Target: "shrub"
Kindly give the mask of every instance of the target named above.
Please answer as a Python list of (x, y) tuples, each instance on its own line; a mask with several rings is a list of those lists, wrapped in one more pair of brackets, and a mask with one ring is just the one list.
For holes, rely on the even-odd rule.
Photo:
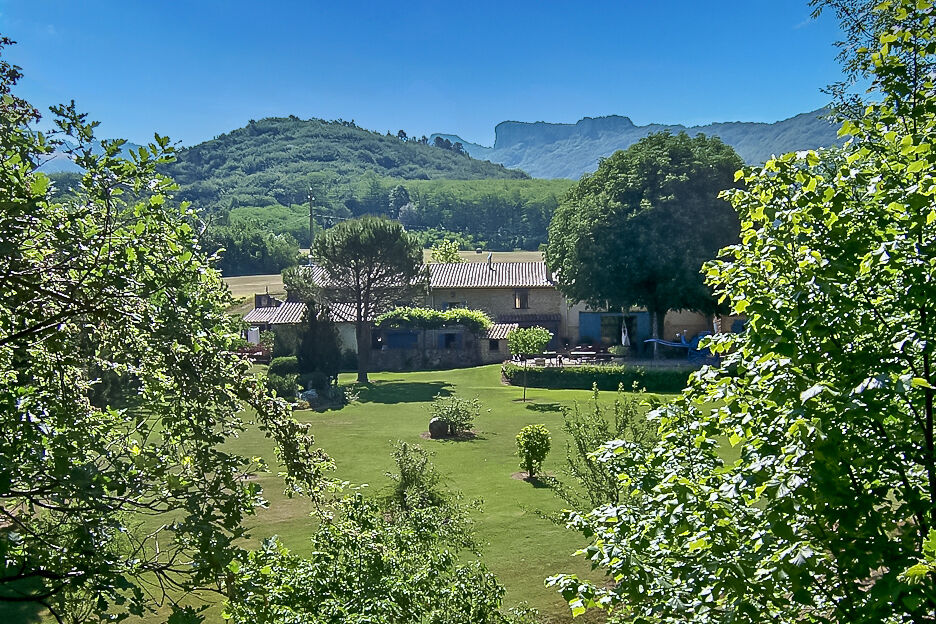
[(626, 356), (628, 352), (628, 348), (622, 345), (613, 345), (608, 348), (608, 352), (612, 355), (618, 357)]
[(435, 396), (433, 402), (428, 406), (432, 418), (438, 418), (448, 426), (450, 435), (455, 435), (460, 432), (470, 430), (474, 420), (480, 413), (481, 403), (477, 398), (469, 399), (464, 399), (454, 395), (446, 396), (440, 394)]
[(441, 479), (430, 460), (430, 453), (417, 444), (398, 441), (394, 446), (392, 454), (398, 473), (385, 473), (394, 483), (392, 501), (403, 510), (419, 509), (444, 504), (445, 496), (439, 487)]
[(291, 375), (299, 375), (299, 370), (298, 361), (296, 356), (289, 356), (285, 357), (276, 357), (272, 359), (269, 368), (269, 373), (272, 375), (282, 376)]
[(476, 334), (488, 329), (494, 323), (484, 311), (456, 308), (445, 310), (437, 310), (426, 308), (400, 307), (383, 314), (376, 319), (377, 327), (436, 329), (460, 325), (465, 327)]
[(523, 428), (516, 437), (518, 453), (521, 459), (520, 467), (532, 478), (541, 466), (550, 449), (551, 443), (549, 431), (543, 424), (538, 425), (530, 425)]
[(291, 399), (295, 397), (298, 389), (298, 375), (294, 374), (280, 375), (273, 373), (268, 373), (267, 378), (269, 388), (275, 392), (277, 396), (287, 399)]
[(594, 383), (599, 390), (614, 391), (622, 384), (626, 389), (636, 384), (652, 392), (670, 393), (681, 392), (688, 384), (688, 379), (694, 369), (684, 367), (678, 368), (647, 368), (624, 365), (590, 365), (570, 367), (525, 367), (506, 362), (502, 367), (502, 376), (509, 385), (523, 385), (526, 370), (527, 386), (532, 387), (555, 389), (591, 389)]

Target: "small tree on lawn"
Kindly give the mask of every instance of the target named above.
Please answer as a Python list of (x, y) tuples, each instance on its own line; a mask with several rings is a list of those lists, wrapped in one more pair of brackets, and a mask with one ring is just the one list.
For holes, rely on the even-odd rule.
[(453, 395), (447, 397), (440, 394), (435, 396), (429, 408), (431, 417), (439, 419), (448, 426), (449, 435), (456, 435), (461, 432), (470, 430), (475, 418), (480, 414), (481, 404), (477, 398), (466, 399)]
[[(532, 355), (541, 354), (553, 336), (552, 332), (542, 327), (531, 327), (527, 328), (515, 329), (508, 334), (508, 347), (511, 355), (525, 357)], [(527, 377), (525, 367), (524, 368), (523, 402), (526, 400)]]
[(531, 479), (535, 477), (550, 449), (551, 444), (549, 431), (544, 424), (525, 426), (516, 437), (518, 453), (521, 459), (520, 465)]

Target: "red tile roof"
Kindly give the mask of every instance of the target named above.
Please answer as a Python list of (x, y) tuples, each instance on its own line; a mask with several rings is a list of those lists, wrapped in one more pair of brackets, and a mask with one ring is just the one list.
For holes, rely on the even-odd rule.
[(456, 288), (555, 288), (555, 283), (544, 262), (496, 262), (491, 264), (483, 263), (457, 263), (429, 264), (430, 286), (435, 289)]

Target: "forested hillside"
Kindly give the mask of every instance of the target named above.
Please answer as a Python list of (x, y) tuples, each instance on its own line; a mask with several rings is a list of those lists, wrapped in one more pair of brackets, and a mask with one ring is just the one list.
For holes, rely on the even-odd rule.
[(772, 155), (805, 149), (827, 147), (841, 142), (836, 133), (836, 126), (822, 118), (828, 111), (821, 109), (773, 123), (736, 122), (718, 123), (690, 127), (661, 124), (636, 125), (627, 117), (613, 116), (583, 119), (574, 124), (505, 121), (495, 126), (495, 146), (489, 147), (467, 142), (455, 135), (435, 135), (452, 142), (459, 142), (471, 156), (499, 163), (512, 168), (519, 168), (537, 178), (580, 178), (583, 173), (595, 171), (599, 160), (631, 145), (652, 132), (669, 131), (675, 134), (684, 131), (693, 136), (698, 133), (719, 137), (734, 148), (746, 163), (762, 163)]
[(363, 176), (409, 179), (481, 179), (490, 178), (523, 179), (529, 177), (525, 173), (471, 158), (463, 153), (430, 145), (426, 142), (372, 132), (345, 121), (304, 120), (291, 117), (263, 119), (213, 139), (180, 151), (177, 161), (166, 170), (181, 186), (180, 197), (191, 201), (204, 210), (225, 210), (242, 206), (287, 206), (306, 202), (310, 186), (320, 195), (350, 193)]
[[(555, 209), (572, 184), (570, 180), (405, 180), (369, 177), (350, 187), (339, 186), (334, 193), (317, 197), (315, 203), (316, 225), (328, 227), (343, 218), (365, 214), (378, 214), (400, 219), (409, 230), (417, 234), (427, 246), (441, 238), (456, 239), (463, 248), (483, 247), (496, 250), (533, 249), (546, 242), (546, 229)], [(309, 204), (293, 204), (289, 206), (237, 206), (229, 212), (230, 222), (253, 222), (272, 232), (290, 234), (305, 247), (309, 243)]]

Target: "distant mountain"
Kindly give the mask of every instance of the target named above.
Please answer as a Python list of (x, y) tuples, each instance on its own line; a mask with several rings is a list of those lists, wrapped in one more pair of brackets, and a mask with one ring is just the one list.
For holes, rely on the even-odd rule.
[(653, 124), (638, 126), (625, 116), (587, 117), (574, 124), (505, 121), (496, 125), (494, 148), (465, 141), (456, 135), (433, 134), (431, 139), (441, 136), (453, 142), (459, 141), (471, 156), (522, 170), (537, 178), (565, 178), (578, 179), (583, 173), (595, 171), (599, 158), (607, 157), (619, 149), (625, 149), (648, 134), (667, 130), (674, 133), (684, 131), (692, 135), (699, 133), (718, 136), (733, 147), (746, 162), (753, 164), (763, 162), (772, 155), (803, 149), (826, 147), (839, 143), (836, 126), (821, 118), (828, 110), (821, 109), (773, 123), (739, 122), (715, 123), (699, 126)]
[(179, 152), (177, 161), (166, 169), (181, 187), (180, 197), (194, 202), (200, 207), (220, 207), (306, 204), (310, 185), (323, 200), (325, 194), (361, 192), (359, 187), (374, 184), (373, 179), (426, 180), (528, 179), (528, 174), (448, 150), (363, 129), (351, 122), (289, 117), (262, 119)]
[[(58, 149), (50, 155), (44, 158), (42, 164), (37, 170), (46, 173), (77, 173), (81, 172), (81, 168), (73, 162), (72, 158), (65, 150), (74, 148), (75, 144), (65, 141), (63, 146)], [(136, 144), (127, 142), (122, 148), (121, 152), (125, 157), (130, 150), (137, 149), (141, 146)], [(97, 154), (101, 153), (100, 146), (96, 146), (93, 151)]]

